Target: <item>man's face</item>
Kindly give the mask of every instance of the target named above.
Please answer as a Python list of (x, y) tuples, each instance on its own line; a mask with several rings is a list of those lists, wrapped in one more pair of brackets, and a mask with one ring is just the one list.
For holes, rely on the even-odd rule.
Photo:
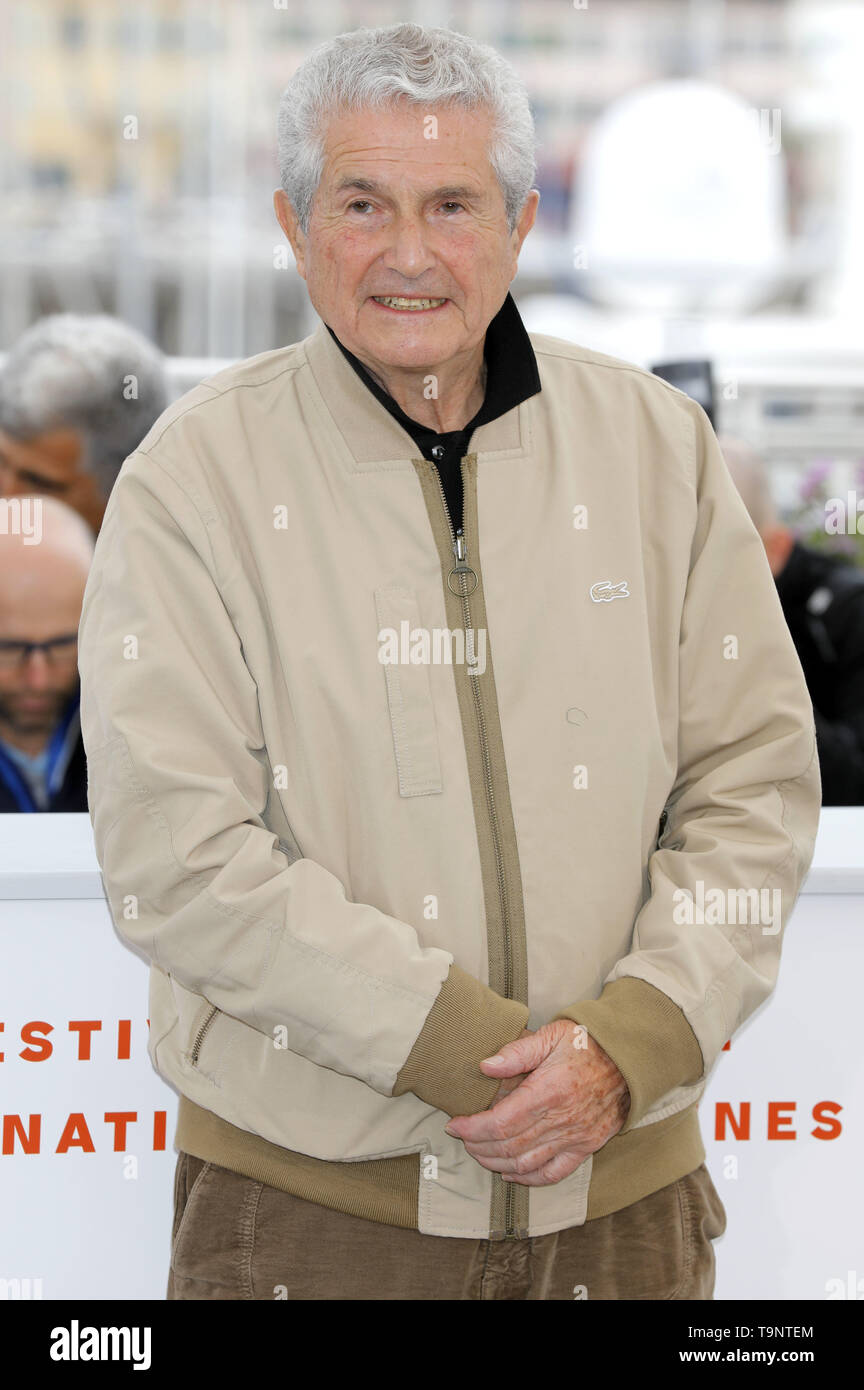
[[(11, 731), (19, 735), (34, 736), (43, 734), (46, 742), (78, 683), (77, 644), (73, 643), (48, 655), (43, 651), (32, 652), (24, 663), (9, 665), (7, 657), (0, 652), (0, 736)], [(0, 638), (4, 641), (47, 641), (56, 637), (77, 634), (85, 581), (79, 569), (75, 572), (68, 570), (50, 586), (50, 602), (43, 585), (26, 581), (4, 583), (0, 589)]]
[(83, 442), (79, 431), (71, 428), (56, 428), (24, 440), (20, 440), (0, 430), (0, 496), (8, 497), (38, 495), (57, 497), (82, 515), (97, 534), (101, 524), (106, 504), (93, 475), (83, 464)]
[[(333, 117), (326, 132), (324, 168), (313, 206), (308, 237), (303, 236), (284, 191), (277, 191), (274, 201), (278, 219), (290, 241), (315, 309), (347, 348), (372, 368), (422, 370), (472, 353), (504, 300), (516, 271), (519, 248), (535, 219), (539, 193), (531, 191), (514, 232), (508, 233), (503, 196), (487, 156), (491, 122), (489, 114), (453, 106), (432, 111), (404, 103), (393, 109), (350, 112)], [(433, 297), (436, 308), (390, 308), (376, 302), (376, 296)]]

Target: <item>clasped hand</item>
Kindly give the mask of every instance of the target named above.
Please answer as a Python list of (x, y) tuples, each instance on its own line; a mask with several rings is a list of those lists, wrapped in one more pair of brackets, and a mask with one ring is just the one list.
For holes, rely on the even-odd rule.
[(467, 1151), (483, 1166), (502, 1175), (503, 1180), (539, 1187), (560, 1182), (621, 1129), (629, 1112), (630, 1094), (618, 1067), (582, 1026), (561, 1018), (534, 1031), (524, 1029), (519, 1038), (501, 1048), (495, 1058), (485, 1059), (479, 1064), (486, 1075), (502, 1079), (491, 1108), (471, 1115), (452, 1117), (445, 1130), (463, 1141)]

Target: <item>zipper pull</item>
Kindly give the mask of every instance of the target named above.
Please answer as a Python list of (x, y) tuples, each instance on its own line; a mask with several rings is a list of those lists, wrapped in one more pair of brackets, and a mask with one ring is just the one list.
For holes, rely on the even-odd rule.
[[(467, 595), (473, 592), (479, 582), (476, 574), (467, 562), (467, 549), (462, 528), (460, 527), (456, 533), (456, 537), (452, 547), (456, 562), (454, 569), (448, 574), (448, 586), (453, 593)], [(451, 582), (454, 575), (460, 576), (464, 574), (473, 576), (474, 582), (469, 589), (463, 589), (460, 578), (459, 582), (459, 588), (454, 588)]]

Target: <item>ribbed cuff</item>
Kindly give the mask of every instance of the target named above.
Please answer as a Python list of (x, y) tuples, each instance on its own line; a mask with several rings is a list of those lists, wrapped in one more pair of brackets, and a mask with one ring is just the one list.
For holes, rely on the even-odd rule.
[(392, 1093), (395, 1097), (409, 1091), (452, 1117), (472, 1114), (485, 1109), (491, 1104), (500, 1085), (500, 1078), (489, 1078), (479, 1070), (479, 1061), (494, 1055), (505, 1044), (515, 1040), (526, 1027), (529, 1009), (526, 1004), (502, 997), (453, 963), (408, 1057), (400, 1070)]
[(609, 1056), (622, 1074), (630, 1092), (630, 1107), (626, 1122), (619, 1133), (627, 1133), (639, 1122), (654, 1103), (676, 1087), (697, 1082), (703, 1076), (704, 1064), (699, 1043), (682, 1010), (660, 990), (636, 977), (626, 976), (607, 984), (598, 999), (578, 1002), (564, 1008), (554, 1017), (570, 1019), (583, 1025), (591, 1036)]

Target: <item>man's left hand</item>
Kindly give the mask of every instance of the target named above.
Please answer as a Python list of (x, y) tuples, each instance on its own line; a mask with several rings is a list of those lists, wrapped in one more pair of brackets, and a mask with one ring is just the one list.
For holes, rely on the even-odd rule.
[(446, 1127), (447, 1132), (463, 1140), (466, 1150), (483, 1166), (502, 1175), (503, 1179), (531, 1186), (553, 1185), (570, 1175), (591, 1154), (603, 1146), (625, 1124), (630, 1102), (629, 1090), (617, 1066), (582, 1026), (561, 1018), (502, 1047), (495, 1060), (485, 1059), (479, 1064), (487, 1076), (501, 1078), (528, 1073), (518, 1086), (489, 1109), (467, 1116), (454, 1116)]

